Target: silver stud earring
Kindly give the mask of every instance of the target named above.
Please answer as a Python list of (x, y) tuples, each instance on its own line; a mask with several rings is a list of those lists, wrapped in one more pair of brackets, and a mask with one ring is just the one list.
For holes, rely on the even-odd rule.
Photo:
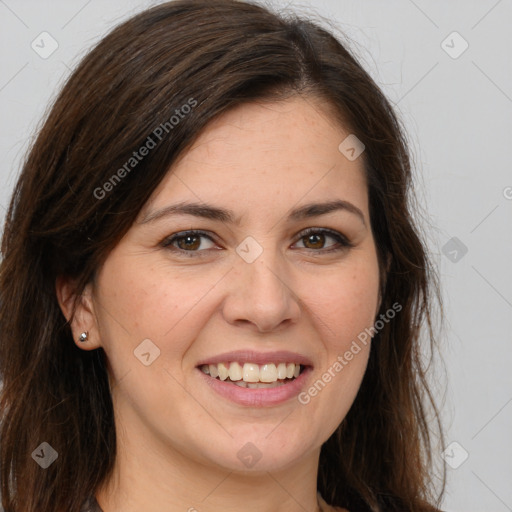
[(79, 338), (79, 341), (82, 342), (86, 342), (88, 339), (88, 332), (82, 332)]

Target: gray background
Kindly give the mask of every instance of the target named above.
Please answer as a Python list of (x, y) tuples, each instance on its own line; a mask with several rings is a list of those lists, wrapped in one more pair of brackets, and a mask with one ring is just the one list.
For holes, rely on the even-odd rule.
[[(512, 348), (512, 172), (510, 151), (512, 128), (512, 4), (510, 0), (458, 1), (393, 0), (388, 2), (347, 0), (308, 1), (302, 3), (275, 1), (267, 3), (309, 14), (319, 13), (351, 38), (353, 51), (396, 107), (407, 128), (417, 173), (417, 192), (424, 210), (418, 218), (424, 225), (431, 255), (441, 274), (447, 321), (440, 340), (447, 378), (438, 364), (434, 380), (447, 431), (447, 444), (453, 443), (445, 455), (448, 465), (448, 486), (443, 508), (450, 512), (512, 512)], [(0, 0), (1, 73), (0, 78), (0, 155), (0, 214), (2, 219), (23, 156), (43, 114), (62, 83), (87, 49), (117, 23), (147, 6), (157, 3), (138, 0), (72, 0), (44, 1)], [(32, 40), (42, 48), (40, 33), (47, 31), (59, 46), (49, 58), (43, 58), (31, 48)], [(45, 52), (51, 48), (49, 38), (44, 41)], [(440, 450), (434, 456), (441, 461)]]

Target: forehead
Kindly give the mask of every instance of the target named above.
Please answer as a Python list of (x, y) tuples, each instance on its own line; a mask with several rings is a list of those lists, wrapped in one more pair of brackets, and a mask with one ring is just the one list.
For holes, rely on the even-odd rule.
[(199, 136), (189, 150), (182, 154), (159, 185), (143, 210), (143, 215), (150, 208), (161, 207), (174, 200), (202, 201), (221, 204), (239, 211), (244, 207), (271, 208), (276, 201), (289, 205), (320, 200), (345, 199), (355, 203), (364, 211), (367, 207), (367, 197), (363, 158), (349, 160), (338, 148), (351, 132), (328, 114), (325, 105), (321, 106), (314, 100), (297, 96), (278, 102), (263, 102), (242, 104), (223, 114), (209, 124)]

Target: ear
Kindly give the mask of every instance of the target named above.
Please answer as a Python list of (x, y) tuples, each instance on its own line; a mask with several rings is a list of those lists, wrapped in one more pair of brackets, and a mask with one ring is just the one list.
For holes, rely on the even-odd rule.
[[(61, 309), (70, 326), (75, 344), (81, 349), (86, 350), (92, 350), (101, 347), (98, 327), (92, 297), (92, 283), (87, 284), (81, 296), (76, 297), (76, 285), (75, 281), (60, 275), (56, 280), (56, 293), (58, 302)], [(88, 339), (84, 342), (79, 341), (79, 337), (84, 332), (88, 332)], [(75, 299), (77, 301), (75, 313), (73, 316), (73, 307)]]

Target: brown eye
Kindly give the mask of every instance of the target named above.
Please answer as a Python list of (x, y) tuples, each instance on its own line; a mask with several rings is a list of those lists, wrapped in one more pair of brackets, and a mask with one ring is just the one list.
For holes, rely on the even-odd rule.
[(321, 234), (312, 234), (303, 237), (302, 240), (304, 240), (304, 245), (305, 243), (306, 248), (315, 249), (322, 249), (325, 243), (325, 239), (326, 239), (325, 235)]
[[(308, 249), (316, 252), (323, 253), (342, 250), (349, 248), (353, 246), (346, 237), (336, 231), (321, 229), (310, 228), (302, 233), (299, 240), (303, 244), (305, 249)], [(326, 246), (328, 239), (334, 240), (335, 243), (331, 243)]]
[(198, 249), (201, 243), (200, 240), (201, 237), (196, 235), (189, 235), (181, 237), (176, 239), (177, 244), (180, 249), (187, 250), (194, 250)]
[[(202, 253), (211, 248), (215, 245), (213, 239), (205, 233), (201, 231), (188, 231), (175, 234), (163, 241), (161, 245), (165, 248), (189, 256), (193, 256), (193, 253)], [(210, 246), (207, 245), (209, 241)], [(207, 244), (205, 248), (205, 243)]]

